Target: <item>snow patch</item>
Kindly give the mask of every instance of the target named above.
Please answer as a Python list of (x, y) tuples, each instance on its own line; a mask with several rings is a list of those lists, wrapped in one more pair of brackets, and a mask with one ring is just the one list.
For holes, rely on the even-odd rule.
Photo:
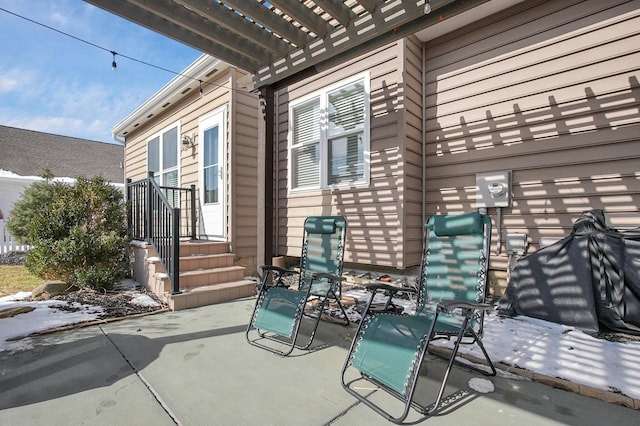
[(142, 306), (160, 307), (161, 306), (158, 302), (148, 295), (145, 294), (141, 294), (136, 296), (132, 298), (130, 303), (135, 305)]
[(475, 391), (479, 393), (492, 393), (495, 389), (493, 384), (490, 380), (481, 378), (471, 378), (468, 382), (469, 387)]

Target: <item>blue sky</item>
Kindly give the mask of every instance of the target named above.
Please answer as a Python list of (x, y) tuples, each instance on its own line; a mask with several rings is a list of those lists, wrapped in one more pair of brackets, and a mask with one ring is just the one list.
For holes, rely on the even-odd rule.
[(179, 73), (202, 54), (201, 52), (79, 0), (0, 0), (0, 7), (9, 11), (107, 49), (103, 50), (20, 18), (0, 9), (0, 125), (9, 126), (112, 143), (111, 128), (125, 117), (173, 78), (175, 74), (116, 56), (117, 70), (113, 71), (111, 65), (113, 58), (111, 51)]

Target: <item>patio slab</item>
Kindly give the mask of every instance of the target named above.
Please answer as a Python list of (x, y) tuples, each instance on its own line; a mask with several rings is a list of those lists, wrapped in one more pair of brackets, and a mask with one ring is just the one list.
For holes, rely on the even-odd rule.
[[(255, 298), (237, 301), (176, 312), (170, 312), (51, 334), (32, 338), (33, 349), (10, 354), (0, 353), (0, 425), (96, 424), (267, 425), (376, 425), (388, 423), (371, 410), (359, 404), (341, 388), (339, 376), (354, 329), (322, 322), (312, 352), (295, 351), (286, 359), (249, 345), (244, 334)], [(489, 393), (477, 393), (468, 386), (470, 378), (484, 376), (457, 367), (451, 377), (447, 394), (455, 392), (459, 401), (444, 415), (430, 418), (423, 424), (505, 424), (634, 424), (637, 420), (637, 411), (514, 376), (488, 378), (496, 389)], [(435, 357), (420, 382), (419, 399), (429, 395), (432, 378), (445, 363)], [(396, 402), (378, 392), (375, 397), (387, 405)]]

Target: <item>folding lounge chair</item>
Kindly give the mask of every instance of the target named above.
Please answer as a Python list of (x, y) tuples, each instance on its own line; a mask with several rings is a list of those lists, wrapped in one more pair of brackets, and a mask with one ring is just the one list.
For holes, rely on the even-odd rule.
[[(343, 262), (346, 228), (346, 220), (340, 216), (312, 216), (305, 219), (302, 251), (299, 271), (288, 270), (269, 265), (262, 267), (263, 276), (257, 300), (246, 334), (249, 343), (283, 356), (289, 355), (295, 349), (308, 349), (313, 341), (320, 319), (330, 299), (335, 300), (344, 318), (344, 324), (348, 326), (349, 320), (340, 301)], [(303, 316), (308, 315), (305, 311), (311, 299), (317, 299), (318, 304), (314, 312), (315, 322), (308, 342), (302, 345), (297, 343), (298, 334)], [(298, 274), (298, 288), (289, 287), (283, 279), (286, 275)], [(279, 344), (264, 344), (265, 339), (274, 341)], [(284, 350), (278, 349), (283, 343), (289, 347)]]
[[(471, 367), (486, 375), (495, 375), (496, 371), (481, 341), (484, 315), (485, 311), (492, 309), (492, 305), (484, 303), (487, 285), (487, 274), (491, 228), (491, 221), (489, 216), (474, 212), (461, 215), (434, 216), (424, 225), (423, 251), (417, 297), (417, 309), (414, 315), (405, 315), (392, 312), (372, 312), (372, 303), (376, 290), (395, 291), (390, 285), (371, 285), (373, 293), (358, 328), (342, 371), (342, 382), (344, 389), (393, 423), (402, 424), (412, 407), (424, 416), (435, 415), (441, 403), (449, 375), (461, 343), (478, 344), (491, 371)], [(436, 399), (432, 404), (421, 405), (413, 401), (420, 367), (433, 339), (454, 337), (455, 341)], [(401, 410), (385, 409), (372, 401), (371, 395), (363, 395), (360, 384), (364, 379), (404, 402), (404, 411), (396, 417), (388, 412)], [(347, 381), (347, 375), (356, 377)]]

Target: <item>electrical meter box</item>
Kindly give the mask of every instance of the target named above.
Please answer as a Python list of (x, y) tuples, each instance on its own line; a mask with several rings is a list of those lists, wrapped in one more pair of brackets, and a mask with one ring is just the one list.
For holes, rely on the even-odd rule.
[(476, 189), (477, 191), (476, 204), (478, 208), (485, 207), (509, 207), (511, 204), (511, 170), (507, 171), (501, 171), (478, 173), (476, 175)]
[(525, 254), (527, 249), (528, 244), (527, 239), (527, 235), (523, 233), (508, 233), (506, 240), (506, 250), (508, 254), (520, 255), (520, 256)]

